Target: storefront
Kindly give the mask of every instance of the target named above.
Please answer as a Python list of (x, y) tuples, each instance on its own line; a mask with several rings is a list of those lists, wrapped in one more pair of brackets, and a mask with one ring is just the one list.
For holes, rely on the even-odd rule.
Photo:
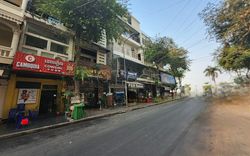
[[(156, 87), (155, 83), (152, 79), (148, 78), (137, 78), (137, 81), (143, 84), (144, 88), (139, 90), (139, 99), (140, 99), (141, 96), (145, 97), (144, 98), (143, 102), (151, 102), (153, 98), (155, 98), (157, 93), (156, 92)], [(143, 100), (139, 100), (139, 101), (140, 102)]]
[(94, 66), (90, 67), (86, 67), (89, 75), (88, 76), (80, 86), (80, 93), (83, 93), (84, 95), (84, 101), (86, 106), (91, 107), (99, 107), (98, 100), (102, 98), (102, 97), (106, 97), (106, 94), (109, 93), (109, 82), (111, 79), (111, 68), (105, 65), (99, 65), (98, 69), (95, 69)]
[[(127, 97), (128, 95), (128, 103), (131, 103), (138, 102), (139, 99), (139, 90), (144, 88), (144, 85), (138, 82), (127, 82), (128, 90)], [(143, 97), (140, 97), (141, 98), (143, 99)]]
[(176, 80), (175, 80), (174, 76), (171, 75), (163, 72), (160, 73), (162, 86), (161, 87), (161, 96), (164, 97), (170, 96), (173, 94), (170, 92), (174, 87), (175, 89), (176, 84)]
[(11, 108), (16, 108), (17, 104), (24, 103), (26, 110), (39, 111), (39, 114), (44, 114), (64, 111), (64, 106), (62, 102), (62, 95), (66, 88), (64, 77), (72, 77), (74, 74), (74, 64), (70, 62), (63, 61), (24, 53), (20, 52), (16, 52), (14, 59), (13, 66), (13, 74), (11, 74), (9, 82), (7, 89), (7, 96), (4, 107), (3, 112), (3, 118), (8, 118), (8, 113)]

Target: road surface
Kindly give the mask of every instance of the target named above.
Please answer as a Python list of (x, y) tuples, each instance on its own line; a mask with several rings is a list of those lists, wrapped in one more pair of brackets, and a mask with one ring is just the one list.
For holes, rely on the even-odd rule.
[(180, 101), (174, 102), (172, 104), (160, 105), (109, 117), (83, 123), (74, 124), (69, 126), (33, 134), (10, 139), (0, 140), (0, 156), (29, 156), (33, 155), (38, 156), (73, 156), (77, 155), (86, 156), (165, 156), (172, 155), (181, 141), (189, 130), (196, 118), (203, 112), (206, 107), (206, 102), (200, 98), (191, 98)]

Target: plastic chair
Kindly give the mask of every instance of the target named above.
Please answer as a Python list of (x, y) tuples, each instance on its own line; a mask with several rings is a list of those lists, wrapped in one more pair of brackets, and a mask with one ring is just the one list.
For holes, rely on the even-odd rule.
[(25, 111), (25, 104), (23, 102), (22, 104), (18, 104), (17, 107), (17, 112), (21, 112)]
[(17, 109), (13, 108), (15, 109), (10, 109), (8, 116), (8, 123), (15, 122), (16, 121)]
[(29, 110), (29, 115), (28, 116), (30, 120), (35, 120), (38, 116), (39, 112), (37, 111), (33, 111)]
[(23, 114), (19, 113), (17, 114), (16, 123), (16, 129), (20, 129), (22, 127), (21, 123), (23, 118), (24, 118)]

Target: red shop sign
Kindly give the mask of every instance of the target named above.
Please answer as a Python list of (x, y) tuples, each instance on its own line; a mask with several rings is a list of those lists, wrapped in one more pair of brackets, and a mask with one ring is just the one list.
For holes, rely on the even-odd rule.
[(74, 75), (75, 64), (73, 63), (60, 60), (53, 59), (40, 56), (39, 56), (28, 54), (21, 52), (16, 52), (14, 59), (13, 65), (13, 69), (16, 70), (30, 71), (42, 73), (46, 73), (59, 75), (72, 76)]

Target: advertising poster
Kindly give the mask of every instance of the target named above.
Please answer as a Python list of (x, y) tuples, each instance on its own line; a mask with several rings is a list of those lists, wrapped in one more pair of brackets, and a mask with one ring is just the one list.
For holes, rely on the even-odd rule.
[(175, 78), (171, 75), (165, 73), (161, 73), (161, 82), (167, 84), (175, 84), (176, 83)]
[(37, 95), (37, 89), (29, 89), (21, 88), (23, 89), (19, 89), (18, 98), (18, 100), (17, 104), (23, 103), (28, 104), (32, 103), (36, 103)]

